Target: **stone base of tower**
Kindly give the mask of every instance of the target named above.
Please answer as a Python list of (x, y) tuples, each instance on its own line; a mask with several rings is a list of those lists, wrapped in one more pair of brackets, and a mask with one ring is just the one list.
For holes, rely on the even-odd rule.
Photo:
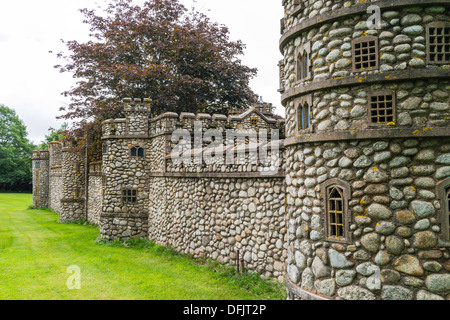
[(148, 215), (136, 214), (128, 214), (106, 213), (102, 213), (100, 216), (100, 234), (101, 238), (108, 241), (121, 240), (125, 240), (131, 238), (146, 238), (148, 234)]

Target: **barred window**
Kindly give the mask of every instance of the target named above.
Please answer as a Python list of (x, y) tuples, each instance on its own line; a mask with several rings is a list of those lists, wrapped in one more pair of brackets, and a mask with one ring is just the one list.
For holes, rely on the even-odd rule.
[(343, 238), (344, 236), (344, 204), (343, 191), (339, 186), (334, 186), (330, 188), (329, 187), (327, 196), (328, 202), (328, 213), (327, 211), (328, 218), (329, 236)]
[(251, 126), (256, 127), (258, 123), (258, 118), (254, 117), (252, 118), (251, 119)]
[(125, 189), (123, 190), (122, 191), (122, 203), (125, 204), (132, 203), (136, 203), (137, 201), (137, 191), (135, 190)]
[(40, 168), (40, 163), (38, 160), (35, 164), (35, 168)]
[(348, 200), (350, 196), (350, 187), (348, 183), (337, 178), (333, 178), (326, 181), (321, 185), (321, 191), (324, 203), (324, 228), (328, 240), (332, 241), (349, 243), (351, 235), (349, 231), (349, 221), (351, 218), (349, 217)]
[(378, 39), (373, 36), (368, 36), (355, 39), (352, 43), (353, 59), (353, 72), (358, 72), (366, 70), (377, 69), (378, 67)]
[(376, 124), (395, 125), (395, 96), (393, 92), (379, 92), (377, 93), (372, 93), (369, 98), (369, 122), (372, 124)]
[(427, 62), (430, 64), (450, 64), (450, 24), (445, 22), (435, 22), (430, 24), (426, 26), (427, 44)]

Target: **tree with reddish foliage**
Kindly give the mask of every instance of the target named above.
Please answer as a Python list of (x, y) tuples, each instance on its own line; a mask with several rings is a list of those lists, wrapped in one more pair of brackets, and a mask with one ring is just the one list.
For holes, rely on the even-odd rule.
[(59, 53), (58, 57), (65, 60), (67, 64), (55, 66), (63, 73), (70, 72), (78, 80), (77, 85), (62, 94), (72, 99), (69, 106), (60, 110), (66, 112), (58, 118), (73, 120), (74, 124), (70, 132), (72, 136), (88, 137), (97, 137), (97, 142), (91, 144), (93, 151), (88, 153), (99, 155), (100, 145), (98, 138), (101, 134), (101, 121), (108, 119), (122, 117), (122, 106), (120, 102), (124, 97), (139, 98), (152, 98), (152, 115), (170, 111), (179, 112), (227, 113), (231, 109), (240, 109), (256, 101), (256, 96), (249, 86), (249, 80), (256, 75), (256, 70), (242, 65), (238, 57), (243, 54), (244, 46), (241, 41), (229, 41), (229, 31), (225, 26), (214, 23), (202, 13), (188, 10), (176, 0), (151, 0), (144, 3), (142, 7), (132, 4), (132, 0), (112, 0), (103, 16), (92, 10), (84, 9), (80, 10), (85, 16), (84, 22), (91, 26), (91, 41), (84, 43), (69, 40), (66, 44), (70, 54)]

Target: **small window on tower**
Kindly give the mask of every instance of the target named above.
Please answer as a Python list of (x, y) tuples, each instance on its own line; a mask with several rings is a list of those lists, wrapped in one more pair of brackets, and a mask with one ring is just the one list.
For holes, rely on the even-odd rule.
[(302, 45), (298, 48), (297, 53), (296, 70), (296, 74), (297, 80), (310, 80), (311, 76), (310, 63), (310, 57), (311, 51), (310, 47), (310, 42), (307, 43)]
[(427, 46), (427, 62), (430, 64), (450, 64), (450, 23), (446, 22), (435, 22), (430, 24), (426, 26)]
[(38, 160), (35, 164), (35, 168), (40, 168), (40, 163)]
[(353, 59), (353, 72), (361, 72), (361, 71), (377, 69), (378, 67), (378, 39), (373, 36), (368, 36), (355, 39), (352, 43)]
[(133, 147), (131, 148), (130, 149), (130, 156), (133, 157), (144, 157), (144, 149), (140, 147)]
[(122, 202), (123, 204), (136, 203), (137, 201), (137, 191), (135, 190), (124, 189), (126, 190), (122, 190)]
[(297, 112), (298, 120), (297, 119), (298, 130), (304, 130), (310, 128), (311, 124), (311, 109), (310, 105), (306, 102), (298, 106)]
[(324, 199), (324, 223), (326, 235), (328, 240), (340, 242), (350, 242), (349, 221), (351, 219), (349, 216), (348, 202), (350, 191), (350, 186), (344, 181), (334, 178), (323, 183), (321, 187), (321, 192)]
[(372, 93), (369, 97), (369, 121), (371, 124), (388, 125), (395, 125), (395, 96), (393, 92), (379, 92), (377, 93)]

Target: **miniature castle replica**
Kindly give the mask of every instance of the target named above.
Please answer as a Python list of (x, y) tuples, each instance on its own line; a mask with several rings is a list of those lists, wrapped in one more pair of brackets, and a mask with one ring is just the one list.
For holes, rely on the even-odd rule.
[[(82, 218), (99, 225), (101, 237), (107, 240), (143, 237), (197, 257), (208, 257), (224, 263), (235, 264), (237, 259), (242, 260), (246, 268), (257, 271), (265, 276), (284, 279), (284, 263), (287, 252), (284, 247), (286, 231), (284, 224), (285, 194), (284, 190), (283, 143), (278, 137), (284, 134), (284, 119), (274, 114), (272, 104), (258, 103), (244, 113), (230, 116), (186, 113), (166, 113), (150, 119), (151, 103), (148, 99), (123, 99), (125, 118), (104, 121), (102, 129), (103, 153), (101, 163), (87, 163), (85, 152), (71, 152), (73, 143), (50, 142), (48, 151), (35, 151), (33, 155), (33, 199), (35, 207), (48, 207), (60, 213), (61, 221), (74, 221)], [(279, 136), (271, 134), (273, 129), (281, 129), (274, 132)]]
[[(139, 236), (199, 257), (207, 257), (233, 265), (239, 253), (247, 268), (285, 282), (289, 299), (439, 300), (450, 299), (450, 7), (448, 0), (354, 1), (284, 0), (285, 16), (281, 22), (280, 90), (286, 111), (286, 121), (273, 115), (270, 105), (260, 104), (239, 115), (165, 114), (150, 119), (150, 100), (123, 100), (126, 118), (105, 121), (103, 125), (103, 158), (101, 163), (86, 163), (86, 155), (70, 152), (70, 146), (50, 142), (49, 151), (35, 151), (33, 155), (34, 207), (49, 207), (59, 212), (62, 220), (87, 219), (100, 225), (101, 237), (110, 240)], [(246, 129), (242, 144), (225, 134)], [(280, 128), (279, 138), (266, 133)]]

